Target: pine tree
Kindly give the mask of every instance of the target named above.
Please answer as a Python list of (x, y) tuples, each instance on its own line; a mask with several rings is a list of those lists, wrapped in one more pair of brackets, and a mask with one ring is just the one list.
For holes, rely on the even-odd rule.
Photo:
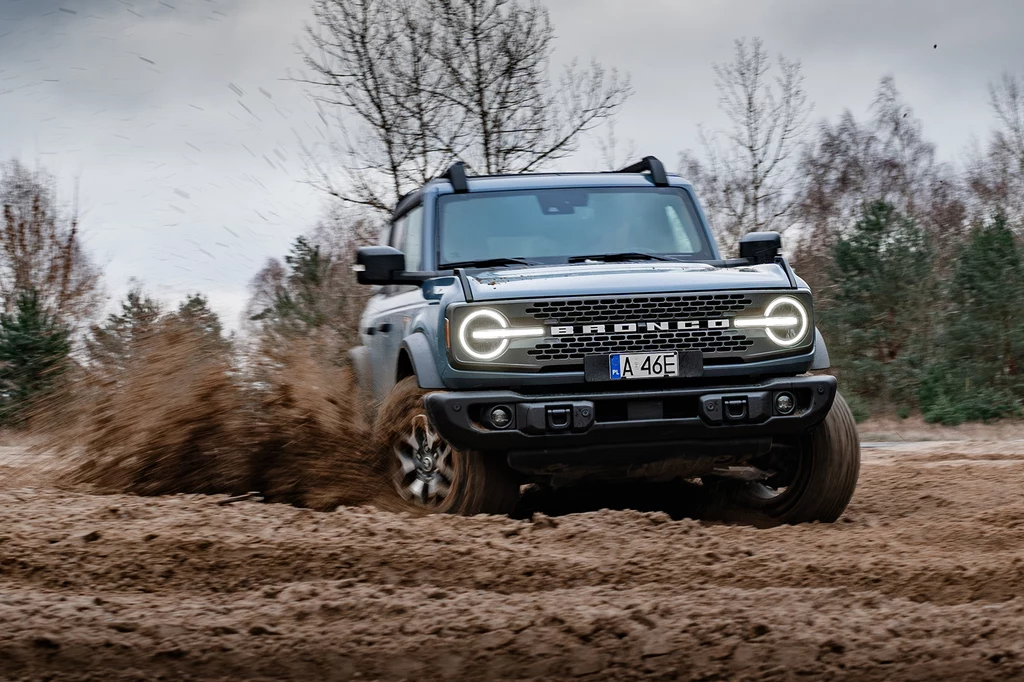
[(85, 343), (90, 363), (97, 367), (110, 371), (122, 370), (137, 344), (141, 340), (154, 332), (163, 313), (160, 304), (145, 293), (136, 285), (128, 293), (120, 305), (120, 313), (111, 313), (103, 323), (93, 326)]
[(0, 314), (0, 419), (7, 424), (16, 424), (20, 422), (31, 402), (47, 392), (66, 368), (71, 346), (69, 329), (55, 320), (53, 316), (46, 312), (37, 292), (33, 290), (19, 294), (14, 312)]
[(299, 333), (322, 326), (325, 317), (320, 309), (321, 287), (328, 276), (331, 264), (330, 256), (321, 254), (320, 246), (311, 244), (307, 238), (298, 236), (289, 254), (284, 259), (288, 267), (288, 273), (276, 271), (277, 280), (271, 284), (264, 300), (259, 302), (261, 309), (249, 318), (281, 333)]
[(189, 295), (180, 303), (176, 314), (181, 321), (194, 326), (200, 331), (211, 338), (218, 340), (222, 340), (223, 328), (218, 316), (209, 306), (208, 299), (199, 292)]
[(177, 322), (199, 334), (201, 344), (210, 351), (220, 351), (229, 349), (231, 345), (231, 339), (224, 336), (221, 322), (218, 315), (209, 307), (208, 299), (199, 292), (189, 295), (180, 303), (177, 310), (173, 316), (168, 316), (166, 322)]
[(941, 324), (937, 354), (924, 375), (919, 393), (923, 414), (927, 420), (948, 423), (995, 418), (1019, 411), (1019, 398), (1024, 392), (1024, 384), (1020, 376), (1020, 363), (1024, 349), (1024, 314), (1018, 305), (1024, 292), (1024, 268), (1020, 250), (1005, 217), (999, 215), (974, 230), (956, 258), (947, 294), (950, 306)]
[(833, 250), (831, 300), (822, 312), (822, 324), (829, 333), (830, 353), (846, 385), (865, 398), (887, 402), (912, 399), (916, 381), (916, 368), (927, 351), (930, 325), (928, 303), (935, 298), (932, 289), (932, 256), (922, 232), (915, 223), (886, 202), (878, 201), (867, 206), (848, 237), (839, 240)]

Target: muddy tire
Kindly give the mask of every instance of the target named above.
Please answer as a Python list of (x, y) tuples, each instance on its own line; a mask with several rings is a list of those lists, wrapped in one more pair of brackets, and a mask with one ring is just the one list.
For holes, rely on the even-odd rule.
[(415, 377), (408, 377), (398, 383), (380, 406), (374, 426), (374, 445), (386, 476), (386, 491), (381, 506), (392, 509), (417, 513), (490, 514), (507, 514), (513, 510), (519, 498), (519, 481), (502, 454), (458, 450), (445, 443), (433, 428), (423, 406), (425, 391), (419, 388)]
[(726, 507), (722, 510), (726, 519), (761, 526), (805, 523), (817, 521), (827, 523), (835, 522), (846, 508), (853, 495), (859, 477), (860, 461), (859, 437), (851, 410), (841, 395), (837, 395), (833, 405), (825, 420), (801, 438), (797, 464), (784, 489), (773, 488), (770, 483), (723, 481), (714, 483), (717, 501)]

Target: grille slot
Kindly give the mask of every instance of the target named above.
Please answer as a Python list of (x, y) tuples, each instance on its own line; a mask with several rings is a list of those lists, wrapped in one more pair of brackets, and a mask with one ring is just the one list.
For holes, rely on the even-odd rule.
[(627, 321), (724, 317), (740, 311), (754, 304), (750, 296), (740, 293), (671, 295), (616, 298), (594, 298), (566, 300), (541, 301), (530, 304), (524, 312), (538, 320), (551, 324), (580, 324)]
[(731, 330), (680, 330), (626, 335), (618, 334), (603, 334), (574, 338), (547, 338), (527, 352), (538, 362), (563, 361), (582, 361), (585, 356), (591, 354), (670, 351), (679, 350), (699, 350), (708, 355), (742, 354), (755, 343), (744, 334)]

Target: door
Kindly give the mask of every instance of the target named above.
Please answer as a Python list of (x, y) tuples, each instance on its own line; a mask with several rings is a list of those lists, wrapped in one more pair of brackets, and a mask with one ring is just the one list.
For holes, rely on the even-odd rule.
[[(374, 369), (374, 395), (378, 400), (383, 399), (395, 384), (397, 375), (398, 357), (402, 340), (409, 332), (410, 322), (419, 308), (427, 304), (419, 285), (389, 285), (383, 288), (378, 307), (374, 307), (373, 319), (368, 321), (373, 329), (370, 346)], [(390, 234), (389, 244), (406, 254), (406, 271), (418, 271), (422, 266), (422, 208), (417, 206), (394, 221)]]

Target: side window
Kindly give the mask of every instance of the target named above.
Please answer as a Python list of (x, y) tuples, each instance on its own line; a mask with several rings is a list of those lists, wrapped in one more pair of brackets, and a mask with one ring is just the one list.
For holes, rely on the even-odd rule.
[(418, 271), (422, 269), (423, 216), (423, 207), (416, 207), (403, 218), (406, 223), (405, 234), (405, 247), (403, 251), (406, 256), (406, 269), (410, 271)]
[(391, 233), (390, 245), (398, 249), (404, 253), (406, 258), (406, 269), (410, 271), (418, 271), (422, 265), (422, 236), (423, 218), (422, 207), (417, 207), (394, 223)]
[(392, 223), (389, 245), (399, 250), (404, 251), (406, 219), (406, 216)]

